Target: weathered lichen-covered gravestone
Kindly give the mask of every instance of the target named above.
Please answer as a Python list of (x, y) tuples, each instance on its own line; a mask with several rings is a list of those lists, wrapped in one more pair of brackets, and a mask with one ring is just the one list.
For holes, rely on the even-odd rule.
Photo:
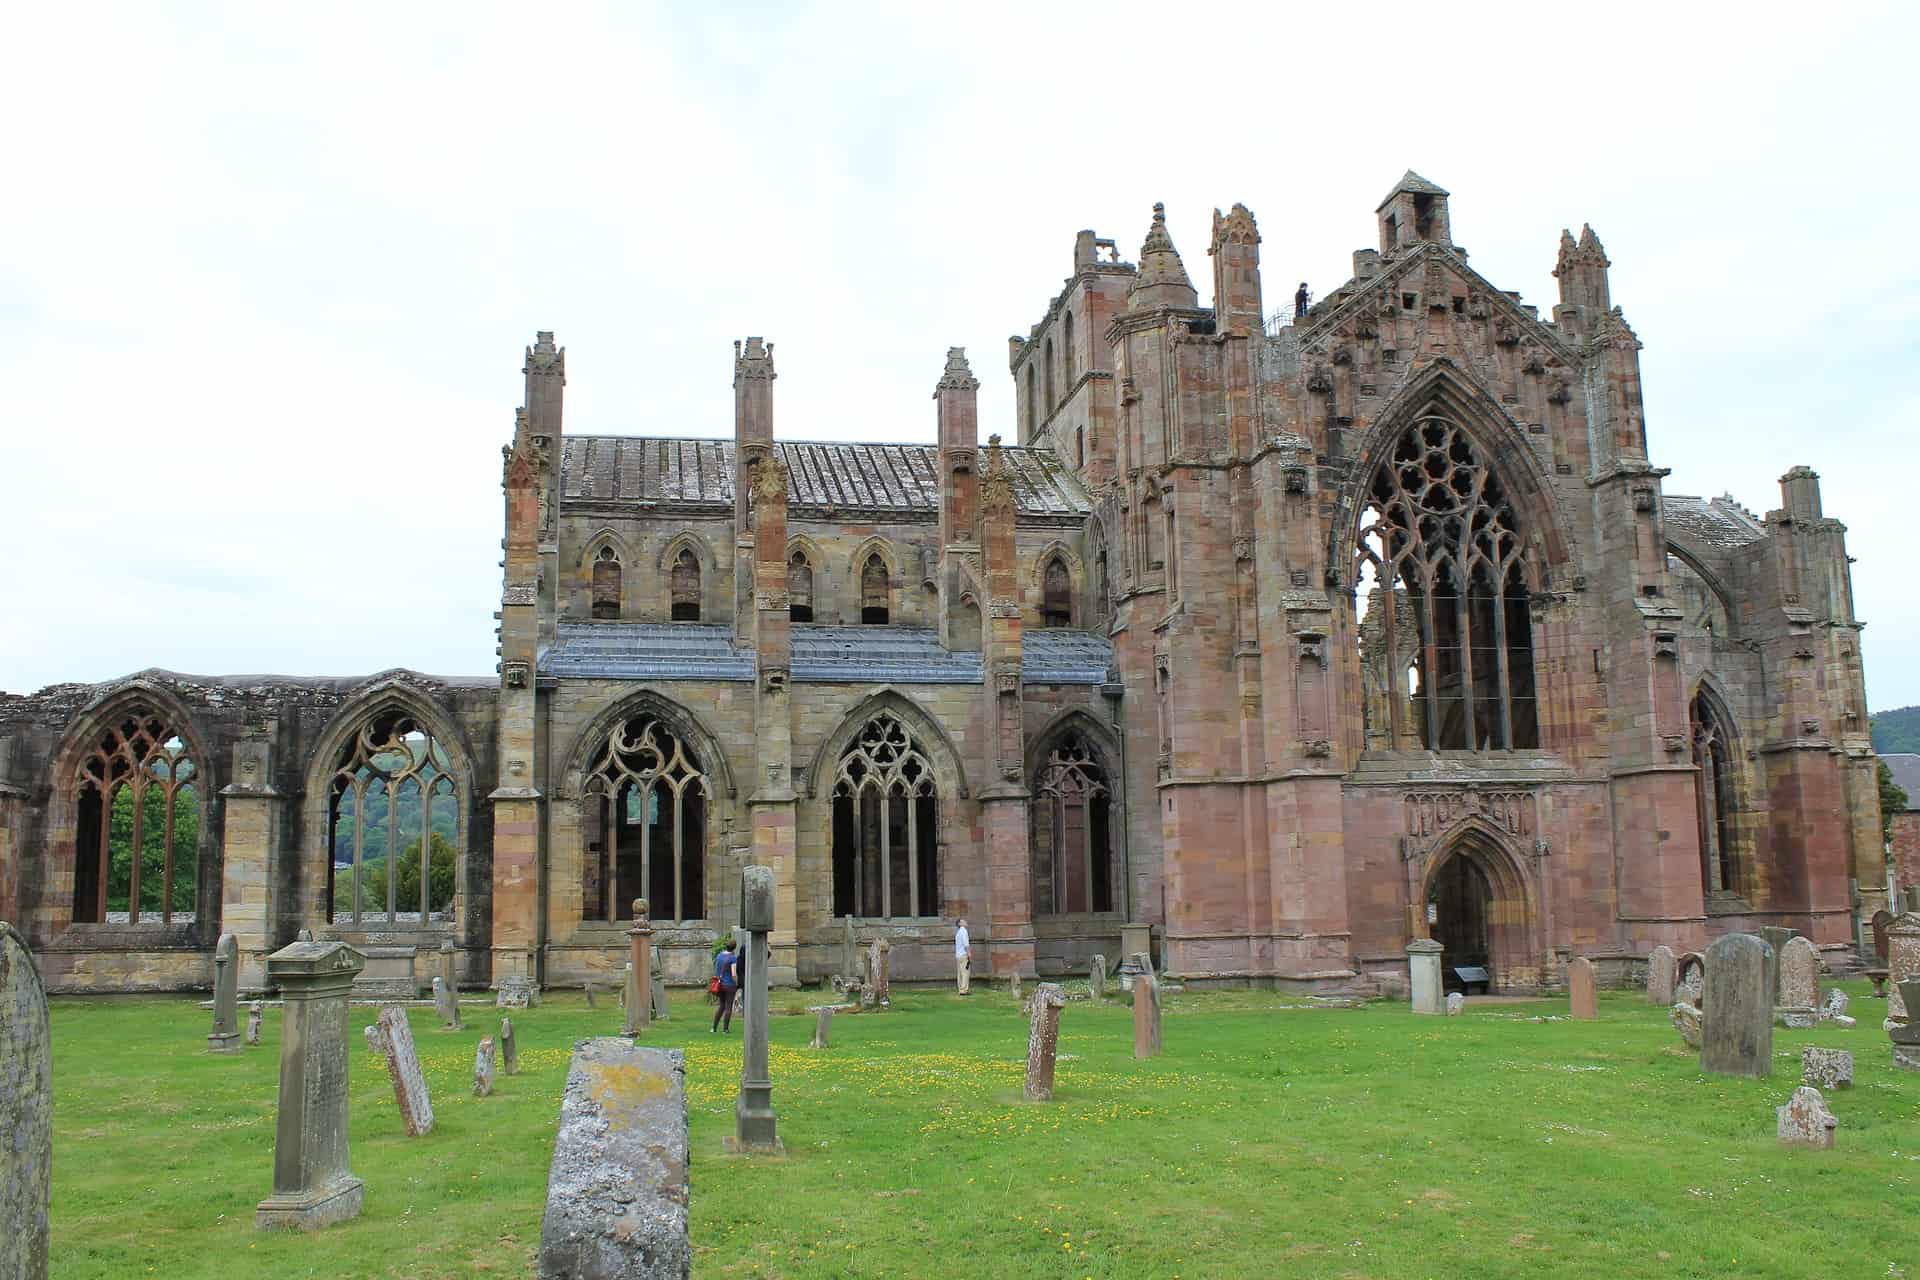
[[(784, 1153), (777, 1131), (777, 1119), (771, 1103), (772, 1092), (768, 1050), (768, 937), (775, 920), (774, 874), (771, 867), (755, 865), (743, 868), (741, 887), (741, 922), (747, 937), (744, 996), (745, 1000), (741, 1080), (736, 1107), (736, 1131), (729, 1148), (741, 1152)], [(884, 948), (881, 952), (881, 989), (884, 998)]]
[(442, 1019), (444, 1030), (462, 1030), (461, 1016), (456, 995), (440, 976), (436, 975), (433, 980), (433, 994), (436, 1011)]
[(1570, 1016), (1576, 1020), (1596, 1020), (1598, 1015), (1597, 1004), (1596, 975), (1592, 962), (1584, 957), (1574, 957), (1567, 965)]
[(814, 1049), (823, 1049), (829, 1047), (831, 1023), (836, 1006), (830, 1005), (810, 1007), (810, 1011), (816, 1014), (816, 1025), (808, 1047)]
[(496, 1039), (502, 1073), (511, 1076), (517, 1074), (517, 1045), (514, 1028), (510, 1017), (504, 1017)]
[(1827, 1107), (1819, 1089), (1803, 1085), (1795, 1089), (1788, 1103), (1776, 1108), (1778, 1141), (1783, 1145), (1829, 1149), (1833, 1147), (1837, 1120)]
[(1906, 1000), (1902, 984), (1920, 977), (1920, 911), (1909, 909), (1897, 916), (1887, 927), (1888, 953), (1887, 963), (1889, 986), (1887, 1019), (1904, 1020), (1911, 1014), (1920, 1019), (1920, 1009), (1911, 1009)]
[(1802, 1050), (1802, 1063), (1803, 1083), (1824, 1090), (1853, 1087), (1853, 1056), (1850, 1051), (1808, 1046)]
[(1688, 1046), (1697, 1051), (1703, 1046), (1702, 1013), (1698, 1007), (1683, 1000), (1672, 1005), (1670, 1011), (1670, 1021)]
[(1888, 929), (1895, 918), (1893, 913), (1883, 908), (1876, 911), (1871, 919), (1871, 931), (1873, 951), (1880, 961), (1885, 962), (1889, 955)]
[(1133, 1003), (1134, 1055), (1138, 1059), (1157, 1056), (1162, 1048), (1160, 989), (1158, 980), (1149, 972), (1135, 977), (1132, 995)]
[(1104, 1001), (1106, 992), (1107, 964), (1104, 954), (1096, 952), (1090, 964), (1089, 987), (1091, 999), (1097, 1003)]
[(238, 970), (238, 950), (236, 937), (231, 933), (223, 933), (216, 944), (214, 959), (213, 1026), (208, 1038), (209, 1052), (234, 1053), (240, 1050), (240, 1037), (237, 1024)]
[(1669, 1007), (1674, 1003), (1677, 972), (1676, 960), (1672, 950), (1663, 944), (1654, 947), (1648, 958), (1646, 991), (1648, 1002), (1660, 1007)]
[(13, 926), (0, 920), (0, 1277), (45, 1280), (48, 1270), (52, 1113), (50, 1024), (46, 997), (33, 960)]
[(879, 937), (872, 945), (870, 968), (870, 977), (875, 989), (875, 1003), (878, 1008), (885, 1009), (890, 1008), (890, 961), (891, 943), (889, 939)]
[(264, 1002), (257, 1000), (250, 1003), (248, 1020), (245, 1033), (245, 1043), (249, 1046), (257, 1046), (260, 1042), (263, 1028)]
[[(1888, 1019), (1885, 1024), (1892, 1044), (1893, 1063), (1897, 1068), (1920, 1071), (1920, 1015), (1902, 1020)], [(1898, 993), (1908, 1008), (1920, 1011), (1920, 979), (1910, 979), (1899, 984)]]
[(1702, 1001), (1704, 990), (1705, 956), (1697, 952), (1689, 952), (1677, 959), (1676, 1000), (1684, 1000), (1697, 1008)]
[(1760, 938), (1746, 934), (1728, 934), (1715, 941), (1707, 950), (1703, 999), (1703, 1035), (1700, 1068), (1707, 1073), (1764, 1077), (1771, 1073), (1773, 1013), (1769, 948)]
[[(1031, 1003), (1028, 1055), (1023, 1095), (1027, 1101), (1043, 1102), (1052, 1101), (1056, 1061), (1059, 1018), (1065, 1003), (1064, 993), (1057, 984), (1044, 982), (1036, 986)], [(1136, 979), (1136, 988), (1140, 982), (1148, 979)]]
[(457, 954), (452, 939), (443, 939), (439, 947), (437, 955), (439, 977), (449, 991), (457, 994), (458, 989), (457, 968)]
[(491, 1036), (483, 1036), (477, 1045), (474, 1069), (474, 1096), (483, 1098), (491, 1095), (495, 1074), (495, 1042)]
[(1447, 1016), (1457, 1016), (1463, 1013), (1466, 999), (1465, 995), (1460, 992), (1452, 992), (1447, 994), (1445, 1004), (1445, 1009)]
[(256, 1227), (314, 1229), (353, 1218), (360, 1212), (365, 1188), (349, 1168), (347, 1004), (355, 977), (365, 965), (362, 954), (344, 942), (294, 943), (267, 957), (268, 982), (282, 991), (281, 1059), (274, 1155), (273, 1194), (257, 1206)]
[(1782, 950), (1789, 939), (1797, 935), (1797, 930), (1780, 926), (1762, 926), (1758, 934), (1771, 950), (1768, 960), (1769, 997), (1776, 1007), (1780, 1004), (1779, 995), (1780, 962)]
[(1820, 962), (1816, 950), (1807, 938), (1796, 935), (1785, 940), (1778, 962), (1778, 1007), (1787, 1026), (1805, 1029), (1815, 1023), (1818, 998), (1818, 975)]
[(1411, 1009), (1416, 1014), (1439, 1014), (1443, 1013), (1440, 962), (1443, 949), (1441, 944), (1430, 939), (1416, 938), (1407, 943), (1411, 989)]
[(641, 1047), (619, 1037), (578, 1041), (569, 1067), (551, 1168), (539, 1253), (540, 1280), (683, 1280), (690, 1275), (691, 1251), (688, 1236), (688, 1125), (683, 1051)]
[(1820, 1010), (1820, 1018), (1824, 1021), (1838, 1021), (1849, 1027), (1853, 1025), (1854, 1020), (1846, 1015), (1851, 1001), (1843, 989), (1836, 986), (1827, 989), (1826, 995)]
[(423, 1136), (433, 1130), (434, 1118), (428, 1088), (421, 1068), (406, 1011), (398, 1006), (386, 1006), (364, 1032), (369, 1049), (383, 1059), (394, 1089), (396, 1104), (406, 1135), (413, 1137)]

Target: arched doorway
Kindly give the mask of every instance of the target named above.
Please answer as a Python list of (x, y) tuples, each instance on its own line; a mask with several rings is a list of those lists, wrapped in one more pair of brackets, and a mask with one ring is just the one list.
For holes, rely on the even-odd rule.
[(1485, 981), (1484, 991), (1537, 987), (1541, 981), (1534, 930), (1534, 907), (1518, 863), (1499, 840), (1476, 828), (1461, 833), (1432, 863), (1422, 890), (1431, 937), (1442, 945), (1443, 986), (1452, 991)]

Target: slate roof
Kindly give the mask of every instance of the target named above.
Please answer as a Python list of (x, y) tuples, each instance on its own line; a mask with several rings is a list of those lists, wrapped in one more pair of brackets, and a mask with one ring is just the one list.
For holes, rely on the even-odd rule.
[(1908, 799), (1907, 812), (1920, 811), (1920, 754), (1908, 753), (1882, 753), (1879, 758), (1886, 763), (1895, 782), (1906, 792)]
[[(603, 436), (566, 436), (561, 459), (562, 502), (651, 502), (665, 508), (731, 509), (734, 500), (735, 448), (731, 439)], [(938, 448), (931, 444), (781, 441), (772, 446), (789, 470), (789, 503), (807, 513), (860, 512), (938, 514)], [(1018, 516), (1080, 517), (1092, 510), (1088, 495), (1051, 450), (1009, 446), (1002, 449), (1013, 478)]]
[[(733, 647), (730, 627), (715, 624), (626, 622), (558, 623), (555, 643), (540, 655), (540, 675), (576, 679), (751, 681), (756, 673), (753, 652)], [(792, 678), (797, 682), (980, 684), (983, 680), (982, 656), (976, 652), (951, 652), (941, 647), (934, 628), (895, 626), (838, 626), (799, 624), (792, 628)], [(1029, 683), (1094, 684), (1102, 683), (1113, 656), (1109, 640), (1093, 633), (1060, 629), (1026, 632), (1023, 645), (1023, 679)]]
[(1393, 198), (1404, 191), (1418, 194), (1448, 196), (1449, 192), (1409, 169), (1382, 200), (1376, 210), (1392, 202)]
[(1712, 548), (1731, 549), (1761, 540), (1767, 536), (1764, 526), (1729, 497), (1707, 499), (1685, 495), (1667, 495), (1664, 500), (1665, 518), (1667, 525)]

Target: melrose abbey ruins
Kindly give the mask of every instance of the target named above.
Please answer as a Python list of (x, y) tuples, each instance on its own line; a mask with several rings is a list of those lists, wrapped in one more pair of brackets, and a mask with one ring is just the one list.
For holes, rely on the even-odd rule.
[(1668, 493), (1646, 434), (1636, 336), (1610, 295), (1608, 255), (1592, 230), (1560, 236), (1550, 319), (1477, 273), (1453, 237), (1447, 191), (1409, 171), (1377, 208), (1377, 246), (1354, 253), (1352, 277), (1311, 306), (1268, 308), (1254, 215), (1215, 211), (1200, 292), (1157, 207), (1134, 262), (1089, 230), (1074, 239), (1070, 276), (1008, 351), (1018, 422), (982, 443), (975, 372), (962, 348), (929, 353), (932, 411), (900, 405), (899, 444), (797, 440), (777, 434), (774, 343), (735, 344), (732, 438), (582, 435), (564, 424), (565, 354), (544, 331), (525, 353), (525, 397), (503, 457), (504, 553), (496, 674), (451, 680), (398, 669), (359, 678), (203, 677), (160, 671), (0, 698), (0, 918), (17, 924), (54, 992), (205, 988), (219, 934), (236, 935), (241, 990), (266, 986), (265, 957), (305, 929), (363, 950), (366, 993), (416, 994), (450, 943), (461, 984), (518, 999), (537, 989), (619, 979), (635, 899), (646, 898), (668, 979), (701, 980), (715, 936), (739, 921), (742, 867), (774, 869), (771, 982), (811, 982), (838, 971), (849, 933), (891, 940), (894, 978), (951, 977), (955, 917), (970, 920), (977, 968), (1029, 977), (1084, 972), (1093, 955), (1149, 951), (1171, 976), (1335, 993), (1406, 981), (1409, 941), (1429, 936), (1500, 992), (1560, 988), (1573, 955), (1607, 966), (1768, 924), (1795, 928), (1824, 950), (1850, 949), (1886, 895), (1878, 803), (1843, 525), (1824, 513), (1814, 471), (1787, 469), (1776, 510)]

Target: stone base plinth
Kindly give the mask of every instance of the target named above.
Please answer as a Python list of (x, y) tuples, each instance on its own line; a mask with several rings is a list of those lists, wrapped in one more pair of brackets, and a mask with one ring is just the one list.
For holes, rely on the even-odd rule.
[(328, 1188), (299, 1194), (274, 1195), (259, 1203), (256, 1210), (256, 1229), (315, 1230), (349, 1220), (359, 1215), (363, 1205), (364, 1185), (361, 1179), (353, 1178)]
[(735, 1136), (728, 1136), (723, 1139), (723, 1150), (730, 1155), (774, 1156), (783, 1157), (787, 1154), (783, 1141), (776, 1137), (766, 1143), (747, 1142)]
[(208, 1052), (213, 1053), (233, 1054), (241, 1052), (241, 1037), (237, 1031), (232, 1033), (212, 1034), (208, 1035)]

